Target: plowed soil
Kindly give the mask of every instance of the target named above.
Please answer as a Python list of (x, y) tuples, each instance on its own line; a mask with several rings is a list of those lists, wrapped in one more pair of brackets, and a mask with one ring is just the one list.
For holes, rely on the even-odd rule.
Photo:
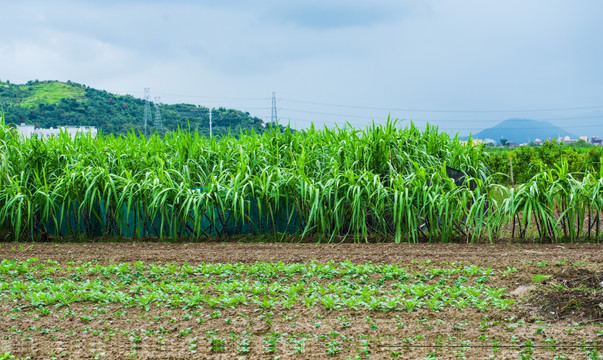
[[(226, 243), (91, 242), (87, 243), (0, 243), (0, 258), (12, 260), (33, 258), (55, 260), (60, 264), (96, 261), (101, 264), (115, 264), (139, 261), (146, 263), (240, 263), (269, 262), (306, 263), (311, 261), (398, 264), (415, 271), (458, 264), (491, 267), (500, 275), (487, 286), (503, 288), (516, 303), (506, 310), (479, 311), (474, 308), (456, 309), (452, 308), (439, 312), (422, 309), (414, 312), (344, 311), (327, 311), (323, 308), (274, 309), (270, 323), (255, 306), (249, 305), (223, 310), (218, 318), (211, 316), (212, 310), (206, 309), (192, 316), (190, 309), (140, 308), (125, 309), (115, 305), (101, 305), (104, 311), (91, 321), (58, 309), (48, 316), (35, 317), (36, 309), (27, 303), (16, 303), (7, 297), (0, 298), (0, 359), (5, 351), (18, 358), (46, 359), (50, 358), (147, 359), (235, 358), (268, 359), (280, 358), (321, 359), (325, 358), (478, 359), (512, 359), (525, 358), (552, 359), (559, 355), (569, 359), (586, 359), (603, 353), (603, 319), (598, 317), (603, 306), (603, 246), (595, 244), (383, 244), (344, 244), (332, 245), (276, 243)], [(293, 334), (312, 334), (305, 343), (302, 354), (295, 354)], [(263, 340), (273, 332), (290, 335), (277, 340), (277, 350), (272, 351)], [(218, 330), (225, 340), (223, 348), (213, 348), (207, 333)], [(330, 355), (326, 346), (333, 331), (337, 331), (340, 350)], [(73, 314), (89, 313), (97, 304), (77, 303), (70, 308)], [(241, 333), (250, 335), (249, 353), (241, 353), (239, 343)], [(161, 337), (145, 335), (144, 330), (164, 329)], [(187, 329), (197, 335), (194, 343), (191, 336), (178, 336)], [(548, 294), (566, 290), (552, 299)], [(198, 316), (205, 318), (204, 322), (194, 321)], [(15, 307), (23, 311), (15, 317)], [(40, 329), (60, 329), (49, 333)]]
[(429, 260), (433, 262), (457, 262), (462, 261), (490, 266), (503, 266), (531, 261), (546, 261), (550, 263), (566, 260), (570, 263), (583, 261), (593, 265), (603, 263), (603, 245), (593, 244), (519, 244), (515, 243), (490, 245), (486, 244), (424, 244), (342, 244), (246, 243), (224, 242), (194, 243), (135, 242), (122, 242), (106, 243), (90, 242), (88, 243), (0, 243), (0, 257), (8, 259), (25, 259), (31, 257), (61, 261), (86, 261), (95, 260), (110, 263), (135, 261), (156, 262), (213, 262), (217, 263), (234, 262), (249, 263), (259, 261), (295, 263), (316, 260), (320, 262), (349, 260), (356, 263), (370, 261), (376, 263), (393, 263)]

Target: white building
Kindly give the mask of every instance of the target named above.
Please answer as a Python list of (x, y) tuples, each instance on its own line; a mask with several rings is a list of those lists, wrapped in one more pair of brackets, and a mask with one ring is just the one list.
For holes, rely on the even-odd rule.
[(73, 140), (77, 133), (89, 134), (94, 138), (97, 134), (98, 130), (94, 127), (64, 126), (66, 127), (44, 129), (42, 128), (36, 128), (32, 125), (27, 125), (23, 123), (17, 126), (17, 130), (19, 134), (26, 138), (36, 135), (41, 138), (44, 137), (48, 137), (57, 136), (63, 131), (67, 132)]
[(566, 144), (573, 144), (577, 142), (579, 140), (577, 139), (572, 139), (568, 136), (564, 136), (566, 137), (562, 137), (558, 138), (558, 142), (560, 142)]

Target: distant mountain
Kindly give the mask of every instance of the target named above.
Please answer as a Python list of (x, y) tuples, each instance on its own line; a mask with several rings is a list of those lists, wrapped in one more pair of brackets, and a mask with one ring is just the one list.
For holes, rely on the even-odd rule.
[(577, 138), (577, 136), (562, 128), (553, 125), (545, 121), (539, 121), (528, 119), (512, 118), (504, 121), (490, 128), (483, 130), (478, 133), (472, 135), (473, 138), (484, 139), (491, 139), (498, 141), (502, 138), (512, 141), (519, 144), (533, 141), (537, 138), (543, 140), (568, 136), (571, 138)]
[[(0, 81), (0, 105), (2, 105), (6, 123), (25, 123), (45, 128), (71, 125), (76, 126), (95, 126), (104, 133), (124, 134), (132, 130), (144, 132), (144, 116), (145, 100), (128, 95), (118, 95), (73, 82), (47, 81), (34, 80), (21, 85)], [(160, 112), (164, 130), (189, 129), (196, 130), (205, 135), (209, 135), (209, 108), (190, 104), (161, 104)], [(244, 130), (264, 131), (265, 125), (263, 120), (240, 110), (221, 108), (212, 109), (213, 135), (224, 135), (230, 130), (234, 136)], [(151, 103), (151, 116), (148, 126), (148, 133), (156, 132), (153, 126), (156, 113), (155, 104)]]

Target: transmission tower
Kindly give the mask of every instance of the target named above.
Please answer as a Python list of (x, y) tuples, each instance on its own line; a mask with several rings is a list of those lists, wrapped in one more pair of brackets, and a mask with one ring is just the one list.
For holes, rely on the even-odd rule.
[(272, 95), (272, 99), (271, 118), (271, 123), (276, 124), (277, 122), (277, 115), (276, 100), (275, 93), (273, 90)]
[(151, 119), (150, 97), (150, 88), (145, 88), (144, 91), (144, 98), (145, 102), (144, 109), (144, 114), (143, 118), (144, 122), (144, 133), (146, 137), (148, 134), (147, 130), (147, 126)]
[(160, 133), (162, 132), (162, 123), (160, 107), (160, 97), (155, 97), (155, 120), (154, 125), (157, 131)]

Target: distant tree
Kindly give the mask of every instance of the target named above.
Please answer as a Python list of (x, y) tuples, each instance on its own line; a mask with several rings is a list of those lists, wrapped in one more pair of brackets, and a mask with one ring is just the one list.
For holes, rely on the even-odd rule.
[(505, 138), (501, 138), (499, 141), (501, 145), (502, 146), (507, 147), (509, 145), (509, 141)]
[(578, 139), (576, 143), (570, 144), (565, 145), (569, 147), (586, 148), (594, 146), (582, 139)]

